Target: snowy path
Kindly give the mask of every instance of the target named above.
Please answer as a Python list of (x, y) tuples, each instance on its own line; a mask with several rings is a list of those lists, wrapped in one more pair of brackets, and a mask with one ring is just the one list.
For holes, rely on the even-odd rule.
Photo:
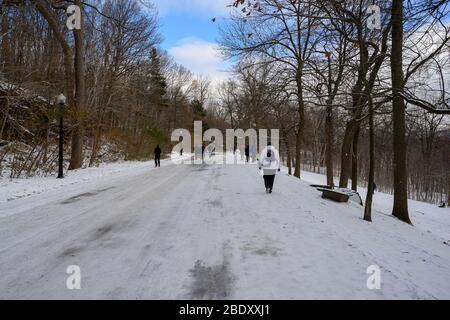
[[(47, 192), (41, 195), (10, 201), (0, 209), (0, 298), (89, 299), (105, 298), (146, 299), (287, 299), (342, 298), (369, 299), (392, 298), (450, 298), (450, 246), (444, 244), (441, 237), (416, 227), (410, 227), (384, 214), (376, 214), (372, 225), (361, 220), (362, 208), (354, 204), (339, 204), (322, 200), (319, 193), (303, 182), (282, 173), (276, 177), (274, 195), (265, 195), (262, 180), (254, 166), (178, 166), (165, 162), (158, 171), (141, 166), (125, 174), (68, 186), (57, 192)], [(70, 265), (81, 266), (82, 290), (66, 290), (66, 268)], [(371, 265), (380, 265), (382, 289), (372, 291), (366, 288), (366, 268)]]

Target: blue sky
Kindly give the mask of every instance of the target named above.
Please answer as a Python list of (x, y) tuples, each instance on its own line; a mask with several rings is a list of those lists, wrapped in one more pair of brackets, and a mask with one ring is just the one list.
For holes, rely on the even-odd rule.
[[(216, 41), (219, 37), (218, 24), (223, 18), (227, 17), (231, 9), (227, 7), (232, 1), (230, 0), (153, 0), (158, 10), (161, 23), (161, 29), (164, 40), (162, 44), (162, 48), (168, 51), (178, 63), (182, 64), (196, 74), (202, 74), (216, 81), (225, 80), (229, 75), (223, 71), (229, 69), (230, 63), (222, 60), (218, 55)], [(211, 22), (213, 17), (217, 19), (216, 23)]]
[(208, 42), (215, 42), (219, 35), (218, 34), (217, 24), (213, 23), (210, 17), (189, 12), (184, 13), (177, 10), (176, 12), (170, 13), (161, 17), (162, 30), (164, 35), (164, 40), (163, 45), (164, 49), (169, 49), (177, 44), (184, 39), (195, 38)]

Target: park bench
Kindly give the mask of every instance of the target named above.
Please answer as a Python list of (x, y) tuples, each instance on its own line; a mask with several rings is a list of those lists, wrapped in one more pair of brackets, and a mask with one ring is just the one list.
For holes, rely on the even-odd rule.
[(334, 201), (343, 203), (344, 202), (348, 202), (350, 196), (348, 194), (338, 191), (330, 189), (324, 188), (317, 188), (317, 190), (322, 192), (322, 198), (327, 199), (333, 200)]
[[(315, 188), (323, 193), (325, 192), (323, 191), (329, 191), (322, 195), (322, 197), (340, 202), (346, 202), (350, 201), (362, 206), (363, 206), (363, 202), (359, 193), (353, 190), (346, 188), (333, 188), (329, 186), (325, 185), (316, 185), (312, 184), (310, 186)], [(348, 198), (344, 196), (347, 194)]]
[(327, 185), (323, 185), (311, 184), (310, 187), (317, 188), (328, 189), (332, 190), (334, 188), (332, 187)]

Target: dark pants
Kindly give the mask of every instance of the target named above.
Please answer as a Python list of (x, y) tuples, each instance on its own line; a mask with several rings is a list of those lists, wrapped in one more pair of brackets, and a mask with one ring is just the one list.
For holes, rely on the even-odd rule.
[(160, 167), (160, 155), (155, 155), (155, 167)]
[(267, 189), (268, 187), (271, 191), (273, 188), (275, 177), (275, 175), (265, 175), (263, 176), (264, 180), (265, 188)]

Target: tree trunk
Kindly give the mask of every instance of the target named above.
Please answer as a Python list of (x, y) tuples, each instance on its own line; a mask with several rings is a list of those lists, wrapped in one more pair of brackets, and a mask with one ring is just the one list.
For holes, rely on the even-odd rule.
[(366, 91), (368, 95), (369, 111), (369, 171), (368, 184), (364, 214), (364, 220), (371, 222), (372, 220), (371, 214), (374, 190), (374, 176), (375, 166), (374, 131), (374, 114), (372, 97), (370, 95), (370, 91), (367, 89)]
[(83, 147), (84, 125), (83, 125), (85, 106), (85, 102), (84, 55), (83, 28), (84, 28), (83, 17), (83, 7), (82, 0), (75, 0), (74, 4), (80, 7), (81, 17), (80, 16), (81, 24), (81, 28), (73, 30), (75, 46), (75, 64), (74, 62), (76, 88), (75, 97), (76, 101), (75, 120), (76, 121), (72, 136), (72, 146), (69, 170), (72, 170), (81, 168), (83, 163)]
[(334, 133), (333, 120), (333, 111), (332, 106), (334, 98), (333, 93), (333, 84), (331, 64), (331, 54), (327, 54), (328, 68), (328, 82), (327, 86), (328, 94), (325, 125), (326, 126), (325, 131), (326, 132), (325, 151), (326, 172), (327, 178), (327, 185), (333, 188), (334, 186), (333, 160), (333, 137)]
[(449, 173), (447, 180), (447, 204), (450, 208), (450, 175)]
[(359, 48), (359, 58), (358, 75), (357, 80), (352, 90), (352, 105), (353, 109), (352, 114), (352, 119), (347, 124), (342, 148), (341, 161), (341, 169), (340, 182), (339, 186), (342, 188), (348, 188), (348, 179), (351, 173), (353, 174), (355, 170), (350, 171), (353, 158), (352, 155), (353, 151), (352, 146), (358, 143), (354, 144), (353, 141), (359, 129), (360, 125), (359, 118), (360, 120), (365, 102), (365, 98), (363, 93), (364, 83), (366, 83), (366, 91), (367, 89), (367, 81), (365, 81), (367, 73), (368, 51), (364, 40), (362, 23), (357, 24)]
[(3, 112), (3, 116), (1, 125), (0, 130), (0, 140), (3, 140), (3, 133), (5, 129), (7, 120), (8, 120), (10, 105), (9, 101), (9, 97), (6, 97), (6, 106), (4, 111)]
[(292, 169), (291, 148), (288, 139), (288, 135), (286, 132), (285, 128), (282, 126), (281, 130), (282, 130), (283, 139), (285, 143), (287, 155), (287, 159), (288, 173), (290, 175), (292, 175)]
[(341, 168), (339, 186), (341, 188), (348, 188), (348, 180), (351, 174), (351, 166), (352, 142), (359, 125), (356, 121), (352, 119), (347, 124), (344, 135), (341, 152)]
[(296, 79), (298, 100), (297, 99), (298, 106), (299, 122), (297, 126), (296, 139), (296, 155), (294, 176), (301, 179), (301, 159), (302, 141), (304, 128), (305, 110), (304, 102), (303, 97), (303, 92), (302, 75), (300, 71), (297, 71), (297, 75)]
[(332, 106), (327, 106), (326, 127), (326, 165), (327, 181), (327, 185), (334, 188), (334, 183), (333, 160), (333, 130), (334, 132), (333, 123), (333, 113)]
[(352, 147), (352, 190), (357, 191), (358, 185), (358, 145), (360, 132), (360, 128), (358, 124), (358, 128), (357, 128), (353, 138)]
[(393, 215), (402, 221), (411, 224), (408, 212), (407, 183), (406, 150), (407, 152), (405, 133), (406, 133), (405, 116), (405, 103), (402, 95), (404, 87), (403, 58), (403, 0), (393, 0), (392, 5), (392, 41), (391, 68), (393, 99), (393, 125), (394, 173), (394, 194)]
[(3, 70), (7, 72), (8, 74), (9, 67), (11, 62), (9, 38), (8, 31), (9, 33), (8, 14), (8, 6), (4, 3), (3, 2), (0, 6), (0, 13), (2, 18), (1, 25), (1, 48), (2, 66)]
[(289, 151), (287, 154), (287, 158), (288, 174), (291, 175), (292, 175), (292, 164), (291, 155)]

